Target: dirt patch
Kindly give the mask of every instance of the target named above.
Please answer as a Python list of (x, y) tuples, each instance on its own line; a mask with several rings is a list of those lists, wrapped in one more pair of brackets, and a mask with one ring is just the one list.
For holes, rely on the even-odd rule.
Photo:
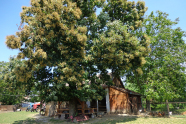
[(44, 123), (48, 123), (51, 118), (52, 117), (41, 116), (43, 115), (37, 114), (32, 117), (38, 122)]

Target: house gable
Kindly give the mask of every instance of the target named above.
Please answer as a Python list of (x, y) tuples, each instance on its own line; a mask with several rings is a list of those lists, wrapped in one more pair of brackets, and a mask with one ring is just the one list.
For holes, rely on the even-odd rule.
[(119, 78), (115, 78), (114, 76), (113, 80), (114, 86), (121, 88), (124, 88), (125, 90), (125, 88), (122, 81), (121, 80), (119, 76)]

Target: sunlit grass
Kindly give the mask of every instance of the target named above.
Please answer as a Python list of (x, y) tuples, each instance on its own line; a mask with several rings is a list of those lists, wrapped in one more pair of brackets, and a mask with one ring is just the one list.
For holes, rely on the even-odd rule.
[(186, 124), (186, 119), (184, 118), (124, 118), (126, 119), (116, 120), (112, 120), (101, 122), (96, 123), (98, 124)]
[[(101, 118), (96, 118), (85, 121), (80, 123), (89, 124), (186, 124), (186, 116), (182, 115), (173, 115), (169, 118), (159, 117), (147, 117), (129, 116), (122, 116), (114, 115), (110, 114), (112, 115), (106, 115)], [(55, 124), (57, 123), (68, 124), (72, 122), (67, 122), (66, 120), (62, 120), (54, 118), (48, 117), (40, 117), (44, 119), (39, 119), (33, 118), (35, 115), (40, 114), (35, 112), (34, 113), (22, 111), (23, 112), (16, 112), (0, 113), (0, 124), (3, 123), (7, 123), (20, 124), (24, 123), (35, 124), (42, 124), (44, 123)]]
[(30, 112), (23, 111), (19, 112), (14, 112), (0, 113), (0, 124), (3, 123), (16, 123), (18, 120), (20, 122), (26, 120), (27, 119), (34, 120), (32, 117), (37, 114), (39, 113), (37, 112), (38, 113), (34, 112)]

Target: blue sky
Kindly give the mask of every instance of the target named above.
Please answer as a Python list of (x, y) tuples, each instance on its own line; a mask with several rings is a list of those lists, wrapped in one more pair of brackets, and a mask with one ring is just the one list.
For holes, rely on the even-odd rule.
[[(16, 55), (18, 54), (18, 50), (12, 50), (6, 47), (5, 42), (6, 36), (9, 35), (15, 34), (16, 31), (18, 31), (18, 28), (16, 24), (20, 24), (21, 19), (20, 18), (20, 12), (22, 11), (21, 7), (24, 6), (30, 6), (30, 0), (0, 0), (0, 30), (1, 28), (0, 37), (0, 61), (4, 61), (8, 62), (10, 56)], [(186, 11), (186, 0), (144, 0), (148, 9), (148, 10), (146, 13), (146, 15), (148, 15), (152, 12), (150, 11), (154, 11), (154, 12), (158, 10), (165, 12), (169, 14), (169, 19), (174, 20), (179, 17), (180, 23), (176, 26), (181, 27), (182, 30), (186, 31), (186, 23), (185, 25), (186, 17), (185, 15)], [(133, 1), (137, 1), (139, 0), (135, 0)]]

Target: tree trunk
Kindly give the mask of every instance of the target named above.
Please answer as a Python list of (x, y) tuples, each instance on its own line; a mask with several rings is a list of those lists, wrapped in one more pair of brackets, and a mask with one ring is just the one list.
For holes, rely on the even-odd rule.
[(70, 116), (74, 117), (76, 113), (77, 107), (77, 102), (76, 98), (72, 98), (69, 102), (69, 117), (72, 117)]
[(146, 99), (146, 109), (147, 111), (151, 111), (150, 102), (151, 101)]
[(166, 100), (167, 109), (168, 115), (169, 118), (170, 116), (169, 111), (169, 107), (168, 100)]
[(56, 106), (56, 102), (52, 101), (51, 102), (50, 101), (51, 105), (49, 109), (49, 117), (51, 117), (55, 116), (56, 112), (55, 114)]

